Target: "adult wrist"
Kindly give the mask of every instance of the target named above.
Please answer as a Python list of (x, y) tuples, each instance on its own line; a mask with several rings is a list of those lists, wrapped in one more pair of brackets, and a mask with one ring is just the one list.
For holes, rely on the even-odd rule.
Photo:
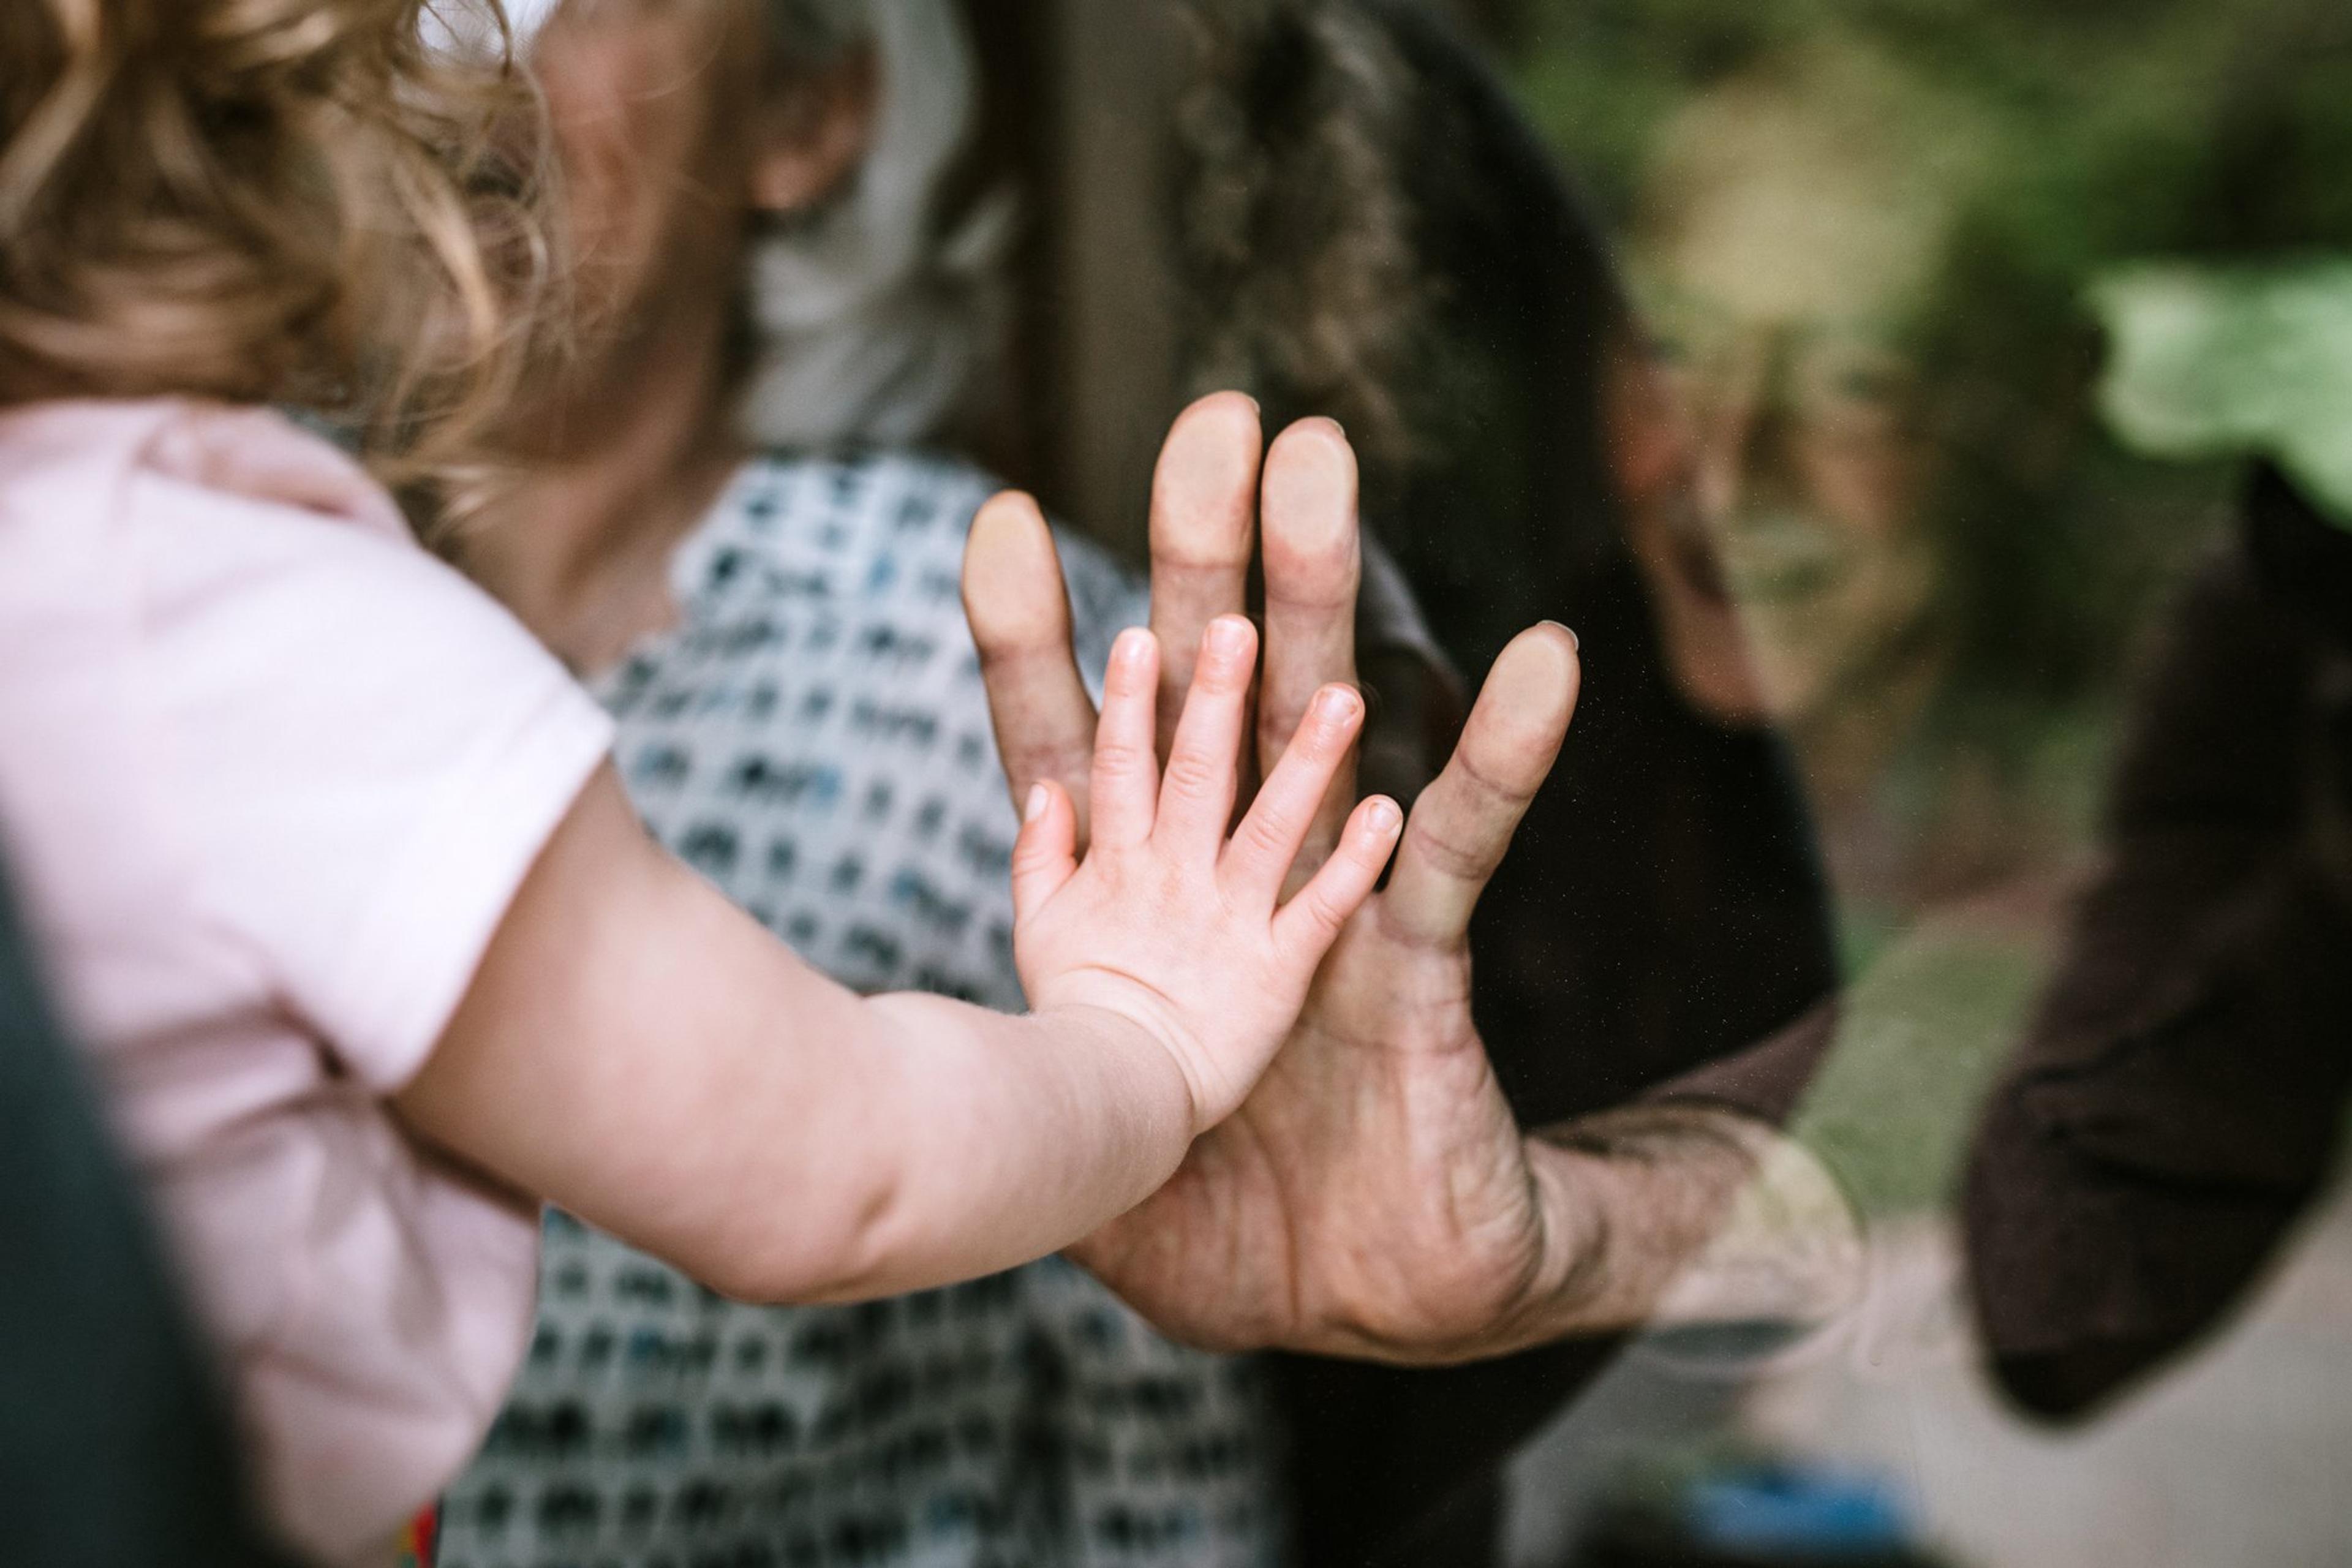
[(1728, 1110), (1694, 1103), (1631, 1107), (1546, 1130), (1529, 1141), (1549, 1236), (1562, 1247), (1538, 1310), (1552, 1336), (1769, 1321), (1814, 1329), (1842, 1314), (1860, 1296), (1864, 1257), (1860, 1220), (1827, 1170), (1803, 1147), (1759, 1120)]

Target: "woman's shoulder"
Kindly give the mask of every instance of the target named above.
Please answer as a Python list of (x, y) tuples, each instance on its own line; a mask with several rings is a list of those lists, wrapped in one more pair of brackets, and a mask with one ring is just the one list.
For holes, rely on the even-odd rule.
[(162, 689), (186, 690), (199, 671), (241, 680), (253, 666), (278, 665), (280, 678), (255, 688), (271, 699), (322, 683), (330, 671), (354, 698), (370, 679), (394, 692), (440, 672), (542, 689), (559, 667), (500, 605), (419, 543), (394, 500), (359, 464), (327, 439), (273, 409), (166, 400), (48, 405), (17, 411), (0, 421), (0, 597), (34, 596), (46, 642), (105, 631), (128, 662)]
[(50, 713), (64, 729), (120, 731), (149, 768), (238, 782), (207, 798), (273, 799), (323, 793), (339, 769), (364, 775), (340, 783), (362, 791), (404, 765), (426, 774), (482, 733), (506, 734), (536, 722), (542, 709), (593, 738), (601, 718), (549, 653), (495, 600), (418, 544), (394, 502), (358, 464), (323, 438), (269, 409), (158, 400), (34, 405), (0, 416), (0, 711), (40, 706), (42, 679), (80, 682), (82, 710)]
[(0, 606), (14, 636), (44, 647), (95, 647), (94, 637), (142, 645), (251, 604), (244, 591), (297, 580), (344, 582), (353, 594), (392, 598), (385, 582), (417, 584), (435, 602), (462, 596), (462, 584), (415, 544), (394, 504), (358, 465), (324, 440), (270, 410), (158, 399), (53, 402), (0, 410)]
[(354, 590), (383, 591), (386, 580), (415, 584), (436, 601), (463, 596), (461, 584), (416, 544), (394, 502), (353, 459), (276, 411), (171, 399), (63, 401), (0, 411), (0, 578), (39, 602), (41, 620), (51, 626), (99, 618), (146, 636), (177, 621), (171, 610), (222, 603), (228, 589), (293, 577), (349, 581)]
[(274, 409), (169, 398), (136, 400), (96, 399), (42, 403), (0, 411), (0, 495), (21, 497), (37, 491), (52, 517), (58, 501), (76, 521), (95, 514), (138, 521), (163, 505), (201, 498), (226, 515), (297, 512), (355, 523), (369, 531), (404, 541), (408, 532), (394, 501), (357, 463), (328, 441)]
[(80, 400), (37, 402), (0, 408), (0, 497), (26, 485), (95, 478), (129, 469), (153, 435), (182, 416), (188, 406), (173, 399), (151, 400)]

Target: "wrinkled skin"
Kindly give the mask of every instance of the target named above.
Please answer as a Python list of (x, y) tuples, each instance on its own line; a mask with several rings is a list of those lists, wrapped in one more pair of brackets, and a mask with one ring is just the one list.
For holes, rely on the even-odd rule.
[[(1240, 1112), (1197, 1141), (1179, 1173), (1151, 1199), (1074, 1247), (1071, 1254), (1170, 1335), (1222, 1350), (1273, 1347), (1412, 1363), (1450, 1363), (1639, 1320), (1654, 1300), (1661, 1271), (1610, 1266), (1601, 1220), (1622, 1173), (1594, 1152), (1521, 1132), (1499, 1089), (1471, 1017), (1468, 917), (1562, 742), (1576, 702), (1580, 672), (1573, 635), (1546, 625), (1521, 634), (1490, 671), (1453, 759), (1415, 805), (1388, 885), (1352, 919), (1318, 975), (1301, 1022)], [(1261, 456), (1257, 409), (1244, 398), (1222, 394), (1190, 408), (1171, 435), (1156, 475), (1151, 526), (1153, 626), (1170, 655), (1163, 675), (1163, 742), (1202, 628), (1215, 616), (1242, 610), (1254, 546), (1263, 550), (1265, 632), (1257, 726), (1260, 772), (1277, 760), (1318, 686), (1354, 679), (1354, 608), (1360, 572), (1353, 456), (1338, 426), (1313, 419), (1290, 428)], [(1084, 769), (1096, 720), (1070, 655), (1068, 611), (1048, 531), (1026, 497), (1001, 496), (981, 513), (968, 551), (964, 589), (1015, 798), (1042, 778), (1060, 782), (1084, 810)], [(1352, 779), (1335, 782), (1297, 876), (1328, 850), (1355, 795)], [(1660, 1212), (1662, 1234), (1694, 1229)]]

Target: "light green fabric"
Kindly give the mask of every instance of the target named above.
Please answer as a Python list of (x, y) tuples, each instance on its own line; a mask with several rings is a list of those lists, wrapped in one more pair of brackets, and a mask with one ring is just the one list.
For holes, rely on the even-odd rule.
[(2056, 933), (2037, 921), (2002, 921), (1956, 914), (1927, 920), (1883, 945), (1844, 994), (1834, 1047), (1790, 1124), (1789, 1131), (1826, 1166), (1857, 1208), (1874, 1218), (1934, 1212), (1953, 1201), (1983, 1100), (2030, 1022), (2034, 1004), (2053, 970)]
[(2111, 353), (2100, 395), (2102, 412), (2119, 440), (2145, 455), (2170, 459), (2261, 455), (2277, 462), (2322, 510), (2352, 530), (2352, 258), (2331, 258), (2263, 268), (2224, 268), (2157, 263), (2119, 269), (2100, 279), (2091, 290), (2091, 303), (2110, 333)]

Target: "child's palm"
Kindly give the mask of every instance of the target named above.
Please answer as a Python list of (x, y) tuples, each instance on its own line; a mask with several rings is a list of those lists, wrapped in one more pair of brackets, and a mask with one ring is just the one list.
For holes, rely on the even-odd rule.
[(1129, 632), (1112, 654), (1091, 778), (1092, 838), (1084, 864), (1076, 861), (1076, 808), (1059, 787), (1042, 784), (1031, 798), (1013, 868), (1016, 960), (1033, 1007), (1092, 1005), (1142, 1026), (1164, 1045), (1186, 1075), (1199, 1128), (1212, 1126), (1241, 1105), (1294, 1025), (1317, 968), (1347, 921), (1370, 893), (1402, 825), (1397, 806), (1377, 796), (1358, 807), (1333, 858), (1287, 902), (1279, 901), (1285, 880), (1361, 721), (1361, 700), (1346, 688), (1329, 688), (1229, 837), (1256, 647), (1249, 622), (1231, 616), (1211, 626), (1163, 779), (1155, 756), (1156, 647), (1149, 632)]

